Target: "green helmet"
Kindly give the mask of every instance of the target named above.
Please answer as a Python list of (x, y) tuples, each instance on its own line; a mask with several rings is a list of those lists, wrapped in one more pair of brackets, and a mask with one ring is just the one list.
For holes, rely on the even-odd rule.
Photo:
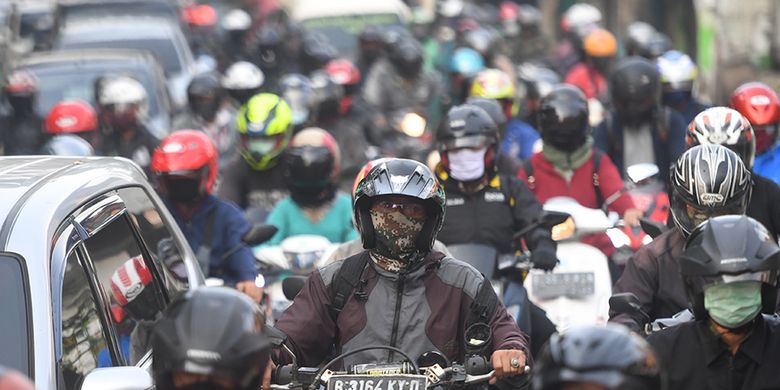
[(264, 170), (273, 166), (278, 158), (287, 146), (292, 136), (292, 111), (290, 107), (283, 99), (276, 95), (268, 93), (261, 93), (252, 97), (246, 104), (241, 107), (236, 119), (236, 125), (240, 135), (241, 141), (239, 146), (241, 155), (254, 170)]

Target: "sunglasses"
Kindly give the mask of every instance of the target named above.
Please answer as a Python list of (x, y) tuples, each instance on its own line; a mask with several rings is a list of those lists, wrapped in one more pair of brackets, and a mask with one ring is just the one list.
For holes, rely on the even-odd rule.
[(427, 216), (427, 212), (426, 208), (423, 204), (406, 202), (396, 202), (389, 200), (379, 200), (372, 205), (372, 209), (379, 211), (383, 211), (388, 212), (397, 210), (406, 216), (419, 218)]

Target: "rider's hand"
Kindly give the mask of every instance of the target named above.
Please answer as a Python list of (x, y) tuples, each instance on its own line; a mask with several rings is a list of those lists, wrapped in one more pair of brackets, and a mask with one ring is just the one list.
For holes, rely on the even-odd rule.
[(626, 210), (623, 216), (624, 223), (630, 227), (634, 227), (639, 226), (639, 221), (642, 216), (643, 218), (643, 212), (640, 210), (635, 208), (631, 208)]
[(244, 293), (250, 297), (255, 302), (260, 302), (262, 296), (263, 290), (255, 284), (255, 280), (247, 280), (249, 281), (244, 281), (236, 283), (236, 289)]
[(262, 390), (269, 390), (270, 388), (272, 372), (275, 370), (276, 366), (270, 358), (265, 369), (262, 380)]
[[(491, 357), (491, 361), (494, 371), (494, 375), (489, 382), (491, 384), (495, 384), (497, 380), (505, 377), (523, 374), (525, 372), (526, 360), (526, 356), (524, 352), (520, 350), (495, 350)], [(512, 359), (517, 359), (516, 367), (512, 367)]]
[(533, 249), (531, 253), (531, 261), (534, 267), (542, 270), (549, 271), (553, 269), (557, 265), (558, 261), (555, 250), (546, 246), (540, 246)]

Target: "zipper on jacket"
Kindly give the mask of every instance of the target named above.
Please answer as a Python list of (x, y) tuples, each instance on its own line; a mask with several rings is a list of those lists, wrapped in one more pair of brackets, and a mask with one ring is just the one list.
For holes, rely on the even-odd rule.
[[(397, 284), (396, 301), (396, 305), (394, 314), (393, 329), (392, 327), (390, 346), (392, 347), (396, 347), (399, 322), (401, 313), (401, 309), (404, 286), (405, 278), (405, 274), (403, 271), (399, 274), (399, 278)], [(393, 362), (394, 352), (390, 351), (389, 353), (388, 362)]]

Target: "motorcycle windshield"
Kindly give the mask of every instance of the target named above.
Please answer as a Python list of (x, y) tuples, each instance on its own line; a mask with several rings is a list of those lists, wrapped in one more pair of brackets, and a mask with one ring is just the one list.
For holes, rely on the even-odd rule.
[(463, 261), (471, 265), (484, 275), (488, 279), (492, 279), (494, 275), (494, 271), (496, 267), (496, 263), (497, 253), (496, 249), (491, 246), (480, 244), (456, 244), (446, 246), (453, 258)]

